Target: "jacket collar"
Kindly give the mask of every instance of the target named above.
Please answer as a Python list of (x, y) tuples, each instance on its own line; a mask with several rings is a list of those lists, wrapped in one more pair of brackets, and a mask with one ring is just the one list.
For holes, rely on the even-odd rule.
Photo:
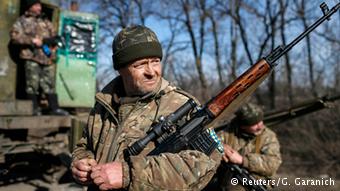
[(240, 137), (246, 140), (250, 140), (256, 138), (254, 137), (260, 136), (262, 135), (266, 128), (266, 127), (262, 129), (260, 134), (258, 135), (253, 134), (242, 131), (239, 127), (236, 129), (236, 134)]
[(41, 14), (37, 15), (37, 14), (32, 12), (28, 10), (26, 11), (25, 11), (24, 15), (27, 17), (32, 17), (39, 18), (43, 15)]
[(159, 86), (155, 91), (141, 97), (138, 96), (134, 97), (126, 97), (125, 93), (122, 80), (120, 76), (119, 76), (114, 79), (107, 85), (104, 87), (102, 91), (96, 94), (96, 101), (98, 101), (103, 104), (112, 108), (110, 109), (116, 110), (120, 105), (132, 103), (141, 102), (147, 103), (156, 98), (161, 96), (167, 92), (167, 87), (169, 86), (169, 82), (163, 78), (161, 78), (161, 82)]

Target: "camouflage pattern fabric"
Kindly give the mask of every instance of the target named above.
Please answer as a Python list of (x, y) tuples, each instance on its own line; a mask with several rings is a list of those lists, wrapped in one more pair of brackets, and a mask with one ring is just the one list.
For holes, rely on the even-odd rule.
[(156, 34), (150, 29), (144, 26), (138, 25), (125, 28), (118, 33), (114, 39), (112, 45), (114, 68), (117, 70), (138, 59), (150, 57), (156, 57), (162, 59), (162, 49), (161, 45), (158, 40)]
[(255, 124), (263, 120), (263, 111), (260, 107), (260, 106), (250, 103), (248, 103), (244, 105), (235, 113), (236, 115), (236, 119), (237, 119), (239, 124), (241, 125), (245, 125), (246, 126)]
[(113, 52), (118, 52), (123, 49), (127, 47), (132, 46), (139, 43), (148, 42), (159, 42), (157, 37), (155, 33), (146, 27), (133, 26), (133, 27), (126, 28), (124, 29), (115, 37), (113, 45)]
[[(241, 167), (247, 169), (255, 178), (260, 179), (269, 179), (275, 174), (279, 167), (282, 162), (280, 151), (280, 147), (279, 142), (276, 135), (273, 131), (266, 127), (263, 130), (261, 134), (256, 137), (245, 134), (241, 132), (238, 123), (232, 123), (226, 131), (223, 131), (218, 134), (221, 140), (225, 144), (229, 144), (232, 148), (236, 150), (244, 157), (244, 161)], [(225, 170), (220, 169), (217, 176), (220, 182), (221, 190), (230, 190), (234, 191), (239, 190), (245, 190), (241, 185), (233, 186), (230, 183), (230, 181), (233, 176), (232, 172)], [(259, 143), (260, 152), (256, 154), (256, 139), (260, 137), (260, 145)]]
[(183, 93), (163, 79), (159, 89), (154, 94), (146, 96), (142, 98), (131, 98), (123, 97), (121, 92), (123, 91), (121, 78), (117, 77), (101, 92), (96, 95), (96, 105), (92, 110), (88, 122), (88, 127), (84, 130), (83, 137), (76, 146), (73, 153), (73, 160), (87, 158), (93, 158), (99, 163), (104, 163), (112, 161), (119, 161), (123, 162), (123, 180), (124, 190), (201, 190), (209, 181), (215, 172), (221, 160), (221, 154), (216, 149), (209, 158), (203, 153), (192, 150), (185, 150), (175, 154), (167, 153), (163, 153), (158, 156), (145, 156), (156, 146), (152, 143), (148, 144), (142, 153), (136, 156), (132, 156), (129, 165), (124, 161), (123, 150), (140, 138), (144, 137), (155, 119), (161, 115), (165, 116), (171, 113), (177, 109), (189, 99), (186, 93)]
[(54, 85), (55, 79), (55, 69), (54, 65), (41, 65), (35, 62), (31, 61), (26, 61), (25, 64), (26, 85), (26, 93), (29, 94), (34, 94), (38, 95), (39, 93), (39, 86), (41, 89), (43, 94), (51, 94), (55, 93), (55, 83)]
[(55, 58), (55, 50), (51, 50), (52, 54), (50, 58), (45, 55), (41, 47), (35, 47), (32, 41), (34, 37), (35, 38), (41, 38), (41, 39), (54, 37), (57, 34), (52, 24), (48, 19), (44, 19), (38, 16), (36, 16), (31, 13), (27, 11), (24, 15), (20, 16), (14, 24), (10, 32), (11, 41), (14, 44), (20, 45), (21, 50), (20, 51), (20, 58), (26, 60), (30, 60), (42, 64), (47, 65), (52, 64)]

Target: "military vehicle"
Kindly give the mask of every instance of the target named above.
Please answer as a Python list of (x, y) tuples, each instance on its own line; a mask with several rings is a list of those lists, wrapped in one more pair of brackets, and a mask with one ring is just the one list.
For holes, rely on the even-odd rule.
[[(47, 1), (42, 2), (44, 16), (51, 20), (58, 31), (61, 41), (61, 47), (57, 49), (56, 74), (56, 90), (58, 97), (59, 105), (70, 112), (70, 116), (55, 116), (46, 114), (39, 116), (33, 116), (32, 101), (26, 100), (25, 89), (25, 75), (22, 61), (18, 57), (18, 51), (15, 46), (11, 46), (9, 35), (10, 29), (17, 18), (24, 13), (24, 0), (2, 0), (0, 4), (0, 14), (1, 18), (0, 29), (0, 82), (0, 185), (30, 179), (25, 172), (19, 173), (21, 169), (31, 169), (30, 174), (42, 175), (50, 181), (60, 181), (70, 162), (70, 151), (81, 134), (82, 123), (86, 120), (89, 108), (93, 106), (96, 87), (96, 72), (98, 41), (98, 16), (93, 14), (63, 10)], [(44, 109), (47, 103), (42, 95), (40, 104)]]

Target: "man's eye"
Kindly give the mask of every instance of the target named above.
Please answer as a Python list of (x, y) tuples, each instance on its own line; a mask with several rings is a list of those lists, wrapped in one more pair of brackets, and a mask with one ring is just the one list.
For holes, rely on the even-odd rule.
[(152, 60), (151, 62), (152, 66), (156, 66), (160, 64), (160, 60), (158, 59), (156, 60)]
[(138, 64), (134, 65), (134, 68), (139, 69), (143, 68), (144, 66), (144, 64), (140, 63), (142, 64)]
[(156, 62), (160, 62), (160, 59), (152, 59), (151, 62), (152, 63)]

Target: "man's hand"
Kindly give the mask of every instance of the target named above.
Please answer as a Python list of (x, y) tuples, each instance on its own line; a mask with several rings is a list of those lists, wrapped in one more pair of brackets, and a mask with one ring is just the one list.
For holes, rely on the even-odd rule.
[(223, 158), (225, 162), (229, 162), (240, 165), (243, 163), (243, 157), (235, 150), (228, 145), (226, 144), (224, 144), (224, 153)]
[(87, 184), (91, 182), (92, 182), (91, 179), (90, 175), (92, 167), (98, 164), (97, 163), (94, 159), (82, 159), (80, 160), (76, 160), (72, 162), (71, 167), (73, 178), (78, 182), (82, 184)]
[(93, 180), (94, 184), (95, 184), (102, 190), (118, 189), (123, 187), (123, 170), (122, 163), (120, 162), (110, 162), (112, 163), (101, 164), (97, 165), (92, 168), (91, 177)]
[(34, 38), (33, 37), (32, 41), (35, 46), (40, 47), (41, 47), (43, 42), (41, 38), (36, 38), (38, 37)]

